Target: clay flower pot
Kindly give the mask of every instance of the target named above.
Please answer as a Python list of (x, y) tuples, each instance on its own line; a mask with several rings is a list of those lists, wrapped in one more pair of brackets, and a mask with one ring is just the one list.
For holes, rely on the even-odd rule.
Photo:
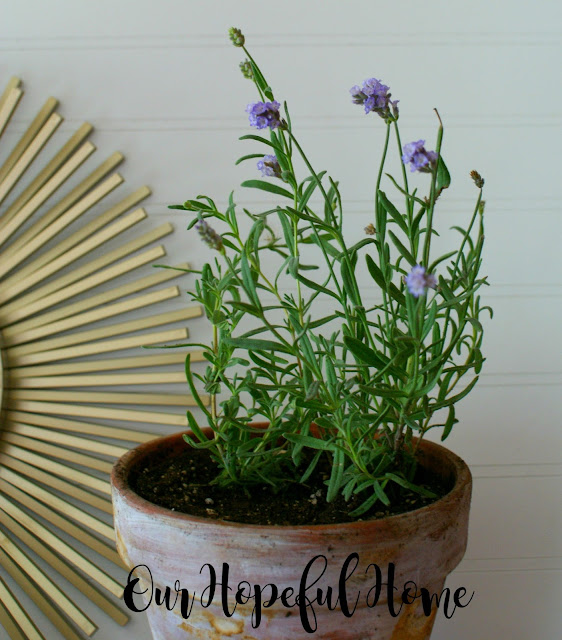
[[(153, 637), (157, 640), (215, 639), (301, 640), (313, 633), (316, 639), (359, 640), (424, 640), (430, 637), (436, 612), (434, 593), (441, 596), (446, 576), (456, 567), (465, 553), (471, 492), (471, 473), (463, 461), (440, 445), (424, 441), (420, 448), (420, 464), (440, 476), (452, 489), (446, 496), (431, 505), (408, 513), (377, 520), (331, 525), (294, 526), (259, 526), (211, 520), (174, 512), (146, 501), (131, 490), (128, 479), (132, 469), (149, 464), (151, 456), (171, 456), (186, 446), (180, 433), (146, 443), (125, 454), (114, 466), (112, 481), (117, 548), (126, 565), (133, 570), (125, 590), (128, 596), (143, 591)], [(444, 589), (439, 608), (466, 606), (471, 596), (461, 589), (453, 594)], [(134, 595), (135, 606), (141, 611), (140, 597)]]

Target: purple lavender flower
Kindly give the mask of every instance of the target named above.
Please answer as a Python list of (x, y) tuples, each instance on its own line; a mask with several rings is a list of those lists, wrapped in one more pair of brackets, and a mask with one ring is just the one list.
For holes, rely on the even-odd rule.
[(257, 168), (262, 172), (262, 176), (267, 177), (272, 177), (281, 178), (281, 169), (278, 161), (275, 155), (265, 155), (262, 160), (257, 161)]
[(274, 129), (281, 126), (282, 122), (279, 113), (280, 103), (276, 101), (266, 103), (262, 102), (249, 103), (245, 111), (249, 114), (250, 125), (260, 129), (267, 128)]
[(435, 289), (437, 286), (437, 279), (435, 275), (426, 273), (426, 269), (421, 265), (415, 265), (411, 271), (404, 279), (410, 293), (417, 298), (425, 294), (427, 288)]
[(417, 171), (429, 173), (437, 166), (438, 154), (434, 151), (428, 151), (424, 149), (425, 140), (418, 140), (418, 141), (407, 144), (403, 147), (403, 151), (402, 160), (405, 165), (409, 163), (411, 172)]
[(195, 226), (197, 230), (203, 241), (212, 249), (219, 251), (219, 252), (223, 250), (223, 241), (222, 236), (215, 231), (204, 219), (200, 219)]
[(387, 121), (391, 117), (398, 119), (398, 101), (390, 101), (389, 87), (383, 84), (376, 77), (365, 80), (362, 87), (356, 85), (350, 89), (353, 104), (360, 104), (364, 105), (365, 113), (374, 112)]

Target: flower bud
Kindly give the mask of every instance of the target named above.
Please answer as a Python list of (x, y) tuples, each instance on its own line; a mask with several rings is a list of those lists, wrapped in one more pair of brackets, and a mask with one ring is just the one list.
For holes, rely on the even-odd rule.
[(474, 170), (470, 172), (470, 176), (478, 188), (482, 188), (484, 185), (484, 180), (481, 176), (477, 171)]
[(223, 250), (223, 243), (222, 236), (215, 231), (204, 219), (200, 219), (195, 225), (197, 230), (203, 241), (212, 249), (219, 251), (219, 252)]
[(252, 69), (251, 64), (248, 60), (244, 60), (246, 61), (241, 62), (239, 66), (243, 76), (247, 79), (253, 80), (253, 73)]
[(243, 47), (245, 43), (245, 38), (240, 29), (232, 27), (229, 30), (229, 37), (233, 44), (237, 47)]

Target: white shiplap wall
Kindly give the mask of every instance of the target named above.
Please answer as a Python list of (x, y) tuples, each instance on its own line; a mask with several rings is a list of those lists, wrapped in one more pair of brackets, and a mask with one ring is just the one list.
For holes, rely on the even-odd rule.
[[(446, 127), (444, 152), (455, 181), (440, 214), (458, 222), (468, 215), (475, 190), (466, 176), (475, 167), (486, 177), (487, 223), (485, 268), (492, 286), (484, 294), (497, 313), (486, 334), (485, 351), (488, 358), (480, 385), (459, 408), (460, 423), (448, 442), (472, 467), (475, 481), (468, 555), (448, 583), (477, 592), (470, 606), (436, 625), (434, 640), (487, 640), (494, 638), (553, 640), (561, 636), (562, 620), (556, 597), (562, 587), (562, 531), (560, 518), (562, 349), (562, 273), (559, 247), (562, 231), (559, 195), (562, 90), (559, 79), (562, 10), (558, 2), (543, 0), (531, 4), (522, 0), (426, 1), (288, 1), (270, 4), (256, 1), (135, 0), (60, 1), (3, 0), (0, 7), (0, 78), (23, 77), (27, 93), (7, 140), (23, 130), (47, 94), (60, 98), (65, 121), (61, 130), (71, 132), (86, 118), (96, 126), (94, 141), (105, 156), (117, 148), (128, 156), (123, 172), (130, 186), (148, 183), (155, 193), (147, 207), (154, 226), (168, 219), (177, 225), (175, 236), (166, 242), (170, 264), (187, 260), (199, 266), (206, 254), (194, 237), (184, 232), (185, 217), (166, 210), (166, 205), (205, 192), (221, 201), (253, 168), (232, 166), (247, 147), (235, 140), (248, 131), (244, 106), (255, 97), (237, 69), (240, 57), (225, 36), (228, 26), (240, 26), (278, 96), (288, 99), (301, 139), (317, 168), (325, 168), (341, 181), (352, 233), (359, 233), (369, 221), (370, 200), (382, 132), (382, 124), (349, 103), (348, 87), (374, 75), (391, 85), (393, 96), (400, 99), (403, 140), (435, 137), (434, 107), (438, 107)], [(97, 640), (149, 639), (143, 614), (122, 630), (101, 615)], [(191, 323), (193, 338), (206, 333), (204, 322)]]

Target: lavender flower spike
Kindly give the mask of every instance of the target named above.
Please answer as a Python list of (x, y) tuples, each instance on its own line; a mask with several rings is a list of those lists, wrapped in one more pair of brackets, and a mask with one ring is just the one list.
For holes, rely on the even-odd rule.
[(203, 241), (212, 249), (222, 252), (224, 250), (222, 236), (215, 231), (204, 219), (200, 219), (195, 226)]
[(366, 114), (372, 111), (376, 113), (385, 120), (394, 119), (398, 119), (398, 101), (390, 101), (389, 87), (383, 84), (376, 77), (365, 80), (362, 87), (356, 85), (350, 89), (353, 103), (363, 105)]
[(281, 178), (281, 169), (278, 161), (276, 155), (265, 155), (262, 160), (257, 161), (257, 167), (262, 173), (262, 177), (272, 177)]
[(434, 170), (437, 165), (438, 156), (435, 151), (427, 151), (424, 146), (426, 142), (423, 140), (419, 140), (405, 145), (403, 149), (402, 161), (405, 165), (409, 163), (411, 172), (417, 171), (429, 173)]
[(435, 275), (426, 273), (426, 269), (421, 265), (415, 265), (411, 271), (404, 279), (410, 293), (416, 298), (417, 298), (425, 294), (427, 289), (430, 288), (435, 289), (437, 286), (437, 279)]
[(272, 129), (280, 127), (282, 123), (279, 112), (280, 107), (280, 103), (276, 101), (266, 103), (262, 102), (249, 103), (245, 111), (249, 114), (249, 121), (251, 126), (261, 129), (268, 127)]

